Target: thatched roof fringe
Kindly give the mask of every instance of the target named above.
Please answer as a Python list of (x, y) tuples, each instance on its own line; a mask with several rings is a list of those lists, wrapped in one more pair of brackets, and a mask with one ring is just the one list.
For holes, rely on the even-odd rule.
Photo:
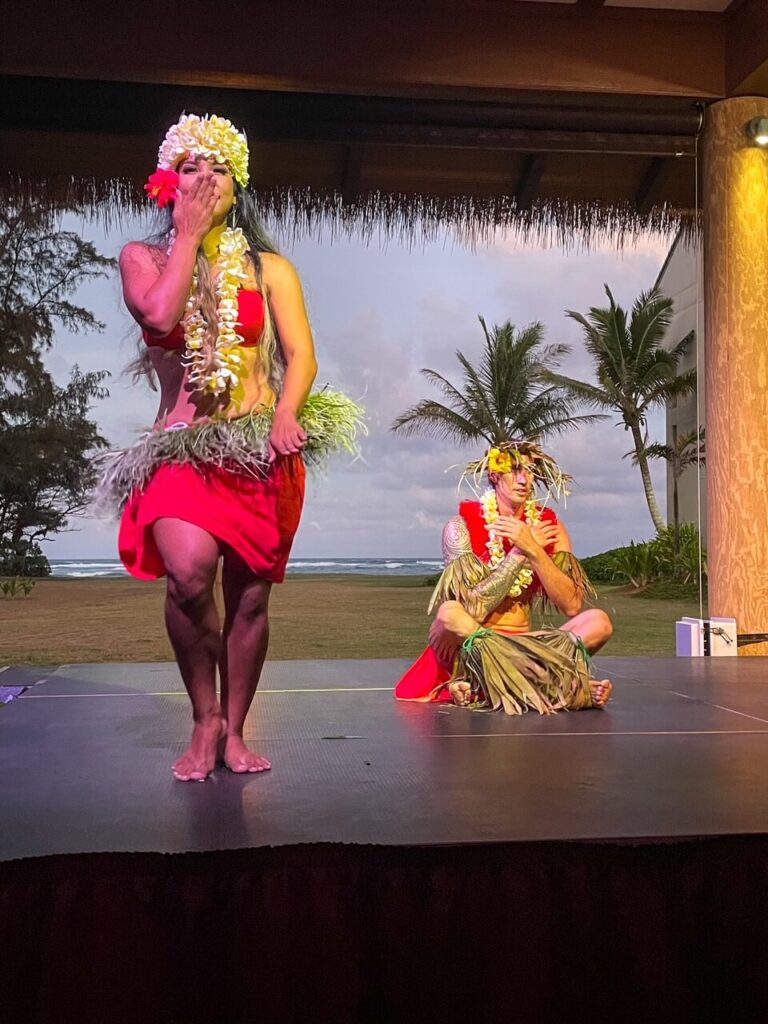
[(346, 202), (339, 192), (320, 193), (316, 191), (292, 189), (258, 191), (257, 196), (264, 219), (284, 238), (316, 235), (323, 231), (324, 237), (344, 235), (382, 243), (395, 240), (414, 246), (452, 234), (458, 243), (471, 247), (497, 239), (500, 231), (510, 232), (522, 242), (566, 249), (587, 249), (594, 245), (610, 243), (620, 249), (650, 232), (673, 238), (681, 231), (684, 236), (693, 235), (696, 221), (692, 211), (684, 211), (667, 206), (659, 206), (642, 215), (629, 203), (580, 202), (567, 199), (537, 200), (524, 210), (518, 207), (513, 196), (436, 195), (370, 192)]
[(145, 211), (147, 206), (143, 192), (137, 189), (135, 181), (129, 178), (116, 178), (106, 179), (91, 177), (32, 177), (24, 175), (9, 174), (0, 179), (0, 201), (5, 205), (17, 205), (23, 203), (42, 204), (49, 207), (52, 212), (77, 212), (93, 217), (108, 229), (119, 227), (126, 217)]
[[(672, 238), (679, 233), (691, 238), (696, 228), (695, 212), (662, 205), (641, 215), (630, 202), (611, 203), (565, 199), (538, 199), (526, 208), (518, 207), (514, 196), (435, 195), (371, 191), (348, 200), (338, 191), (286, 187), (252, 190), (267, 224), (284, 241), (322, 234), (324, 238), (346, 236), (383, 244), (394, 240), (413, 247), (452, 234), (458, 243), (470, 247), (493, 241), (502, 230), (525, 242), (568, 250), (609, 243), (620, 249), (651, 232)], [(57, 178), (37, 179), (13, 175), (0, 181), (0, 202), (17, 203), (23, 200), (50, 204), (52, 209), (76, 210), (91, 214), (110, 229), (121, 224), (127, 216), (149, 211), (144, 196), (132, 179)]]

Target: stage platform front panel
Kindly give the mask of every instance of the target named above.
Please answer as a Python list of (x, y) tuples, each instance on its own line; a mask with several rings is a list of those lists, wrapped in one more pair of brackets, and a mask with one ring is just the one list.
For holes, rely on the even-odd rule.
[(268, 662), (248, 723), (246, 738), (274, 761), (271, 773), (237, 776), (220, 767), (205, 784), (176, 782), (169, 767), (185, 746), (190, 728), (189, 706), (175, 664), (68, 664), (53, 670), (9, 670), (0, 679), (35, 684), (0, 711), (0, 860), (89, 852), (189, 852), (317, 843), (377, 844), (422, 846), (533, 841), (606, 840), (638, 841), (765, 832), (768, 811), (768, 659), (602, 658), (598, 659), (598, 675), (614, 678), (616, 696), (606, 711), (511, 717), (444, 706), (396, 703), (391, 688), (406, 666), (406, 660)]

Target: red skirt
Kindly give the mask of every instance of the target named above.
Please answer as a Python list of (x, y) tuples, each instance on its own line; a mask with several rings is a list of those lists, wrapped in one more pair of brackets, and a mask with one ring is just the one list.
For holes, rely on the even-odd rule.
[(168, 464), (156, 471), (146, 486), (132, 494), (123, 512), (118, 539), (119, 555), (126, 569), (137, 578), (145, 580), (156, 579), (166, 574), (166, 569), (154, 540), (153, 525), (160, 518), (176, 518), (198, 526), (236, 551), (257, 576), (276, 583), (283, 581), (292, 544), (300, 520), (305, 488), (305, 469), (300, 454), (277, 459), (265, 479), (213, 466), (200, 470), (188, 464)]
[[(395, 687), (395, 698), (399, 700), (421, 701), (434, 700), (439, 702), (452, 701), (452, 696), (444, 684), (452, 677), (451, 669), (440, 662), (432, 648), (428, 646), (419, 658), (406, 672)], [(443, 687), (438, 692), (437, 687)]]

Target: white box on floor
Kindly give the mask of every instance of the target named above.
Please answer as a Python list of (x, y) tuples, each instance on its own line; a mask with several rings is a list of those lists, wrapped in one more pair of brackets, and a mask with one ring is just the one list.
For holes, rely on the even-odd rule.
[(676, 656), (704, 656), (704, 637), (703, 620), (689, 617), (685, 617), (676, 622)]
[(714, 656), (736, 656), (738, 648), (736, 622), (735, 618), (723, 617), (713, 617), (705, 621), (705, 626), (709, 631), (709, 655)]
[(736, 619), (727, 617), (713, 617), (709, 619), (701, 619), (690, 617), (684, 617), (676, 623), (676, 652), (678, 656), (737, 656), (737, 636)]

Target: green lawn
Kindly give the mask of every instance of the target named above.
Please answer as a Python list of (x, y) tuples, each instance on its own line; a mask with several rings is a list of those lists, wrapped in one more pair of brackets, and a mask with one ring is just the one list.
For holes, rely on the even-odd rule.
[[(111, 661), (161, 661), (173, 658), (163, 625), (164, 582), (144, 583), (130, 579), (52, 580), (39, 581), (28, 599), (0, 600), (0, 664), (44, 664)], [(425, 612), (430, 590), (422, 577), (327, 576), (294, 576), (272, 591), (270, 659), (312, 659), (414, 657), (424, 648), (429, 620)], [(616, 633), (604, 652), (611, 655), (674, 655), (674, 622), (683, 615), (699, 614), (697, 599), (650, 599), (629, 595), (623, 588), (607, 587), (600, 589), (598, 604), (614, 619)]]
[(666, 656), (675, 654), (675, 622), (683, 616), (699, 616), (698, 598), (654, 599), (630, 593), (623, 587), (601, 586), (598, 590), (597, 605), (608, 613), (614, 624), (614, 635), (604, 650), (605, 655), (625, 655)]

